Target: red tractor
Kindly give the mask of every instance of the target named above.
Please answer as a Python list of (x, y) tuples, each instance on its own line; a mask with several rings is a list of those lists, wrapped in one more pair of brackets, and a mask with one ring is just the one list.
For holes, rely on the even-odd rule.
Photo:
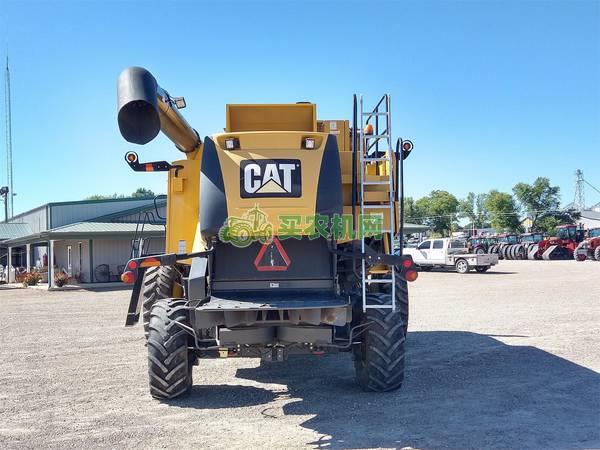
[(580, 243), (573, 254), (574, 258), (578, 261), (584, 261), (589, 257), (594, 260), (600, 261), (600, 228), (595, 228), (588, 230), (587, 238)]
[(483, 254), (487, 254), (492, 244), (498, 243), (495, 237), (472, 237), (467, 240), (467, 248), (469, 253)]
[(538, 244), (538, 251), (536, 255), (536, 259), (553, 260), (573, 258), (575, 250), (584, 237), (584, 230), (572, 224), (560, 225), (556, 227), (555, 236), (545, 239)]
[(540, 232), (535, 232), (531, 233), (525, 233), (521, 234), (520, 239), (520, 244), (523, 250), (518, 250), (518, 254), (524, 259), (528, 259), (532, 260), (535, 259), (535, 255), (537, 255), (539, 243), (544, 240), (544, 233)]

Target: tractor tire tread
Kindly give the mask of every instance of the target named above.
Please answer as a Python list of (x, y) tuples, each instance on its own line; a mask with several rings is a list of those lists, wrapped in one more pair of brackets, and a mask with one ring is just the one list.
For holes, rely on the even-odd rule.
[(150, 317), (150, 312), (153, 306), (158, 300), (172, 297), (173, 283), (179, 279), (179, 273), (174, 266), (159, 266), (146, 269), (142, 286), (143, 312), (143, 319), (144, 333), (147, 340), (148, 336)]
[(148, 331), (148, 368), (150, 392), (153, 397), (161, 400), (174, 398), (189, 392), (192, 385), (192, 367), (188, 347), (188, 333), (179, 324), (189, 326), (189, 320), (186, 308), (182, 307), (181, 302), (173, 301), (169, 299), (157, 299), (151, 308)]
[[(362, 343), (355, 346), (355, 365), (357, 382), (364, 391), (385, 392), (392, 391), (401, 387), (404, 378), (406, 325), (403, 321), (403, 317), (408, 318), (408, 293), (404, 279), (396, 287), (396, 300), (399, 307), (394, 311), (387, 309), (368, 309), (364, 316), (363, 321), (372, 323), (362, 335)], [(389, 304), (389, 293), (381, 292), (367, 294), (369, 304)]]

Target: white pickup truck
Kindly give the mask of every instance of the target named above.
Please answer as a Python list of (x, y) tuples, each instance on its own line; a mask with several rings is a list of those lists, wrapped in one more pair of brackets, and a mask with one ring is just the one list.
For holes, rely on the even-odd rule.
[(434, 267), (451, 268), (455, 268), (457, 273), (466, 273), (473, 268), (477, 272), (482, 273), (487, 271), (492, 266), (498, 263), (498, 254), (473, 254), (467, 253), (467, 249), (464, 242), (456, 239), (444, 238), (438, 239), (429, 239), (422, 242), (415, 248), (405, 248), (403, 253), (412, 256), (414, 263), (424, 270), (429, 270)]

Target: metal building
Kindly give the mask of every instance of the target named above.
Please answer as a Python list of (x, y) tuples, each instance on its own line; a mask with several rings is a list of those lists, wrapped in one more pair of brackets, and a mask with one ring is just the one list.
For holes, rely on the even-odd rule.
[(65, 272), (73, 284), (118, 282), (122, 268), (133, 254), (163, 252), (164, 248), (166, 198), (126, 198), (124, 199), (92, 200), (50, 203), (15, 216), (8, 223), (0, 222), (0, 264), (8, 282), (15, 282), (23, 272), (36, 269), (50, 288), (54, 286), (55, 277), (58, 272)]

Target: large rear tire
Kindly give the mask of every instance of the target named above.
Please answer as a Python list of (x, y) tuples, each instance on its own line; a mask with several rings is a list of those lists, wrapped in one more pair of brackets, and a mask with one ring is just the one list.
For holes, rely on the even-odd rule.
[(150, 393), (155, 398), (163, 400), (170, 399), (189, 393), (192, 386), (192, 380), (193, 358), (189, 356), (188, 343), (189, 335), (179, 324), (189, 327), (189, 317), (187, 305), (185, 300), (159, 299), (153, 304), (150, 314), (148, 341), (148, 366)]
[(151, 267), (146, 270), (142, 286), (143, 312), (143, 319), (144, 333), (147, 340), (148, 336), (148, 327), (150, 319), (150, 313), (154, 304), (159, 300), (173, 297), (173, 290), (174, 284), (181, 276), (174, 266), (159, 266), (157, 267)]
[(596, 261), (600, 261), (600, 246), (596, 248), (594, 252), (594, 258)]
[[(400, 388), (404, 379), (406, 326), (402, 319), (402, 308), (400, 304), (393, 313), (390, 309), (368, 309), (363, 315), (361, 323), (365, 324), (369, 323), (367, 329), (361, 336), (361, 343), (353, 346), (355, 371), (357, 383), (364, 391), (385, 392), (396, 390)], [(367, 293), (367, 300), (369, 304), (390, 304), (390, 293)], [(408, 291), (403, 291), (400, 295), (404, 296), (406, 305), (408, 305)]]

